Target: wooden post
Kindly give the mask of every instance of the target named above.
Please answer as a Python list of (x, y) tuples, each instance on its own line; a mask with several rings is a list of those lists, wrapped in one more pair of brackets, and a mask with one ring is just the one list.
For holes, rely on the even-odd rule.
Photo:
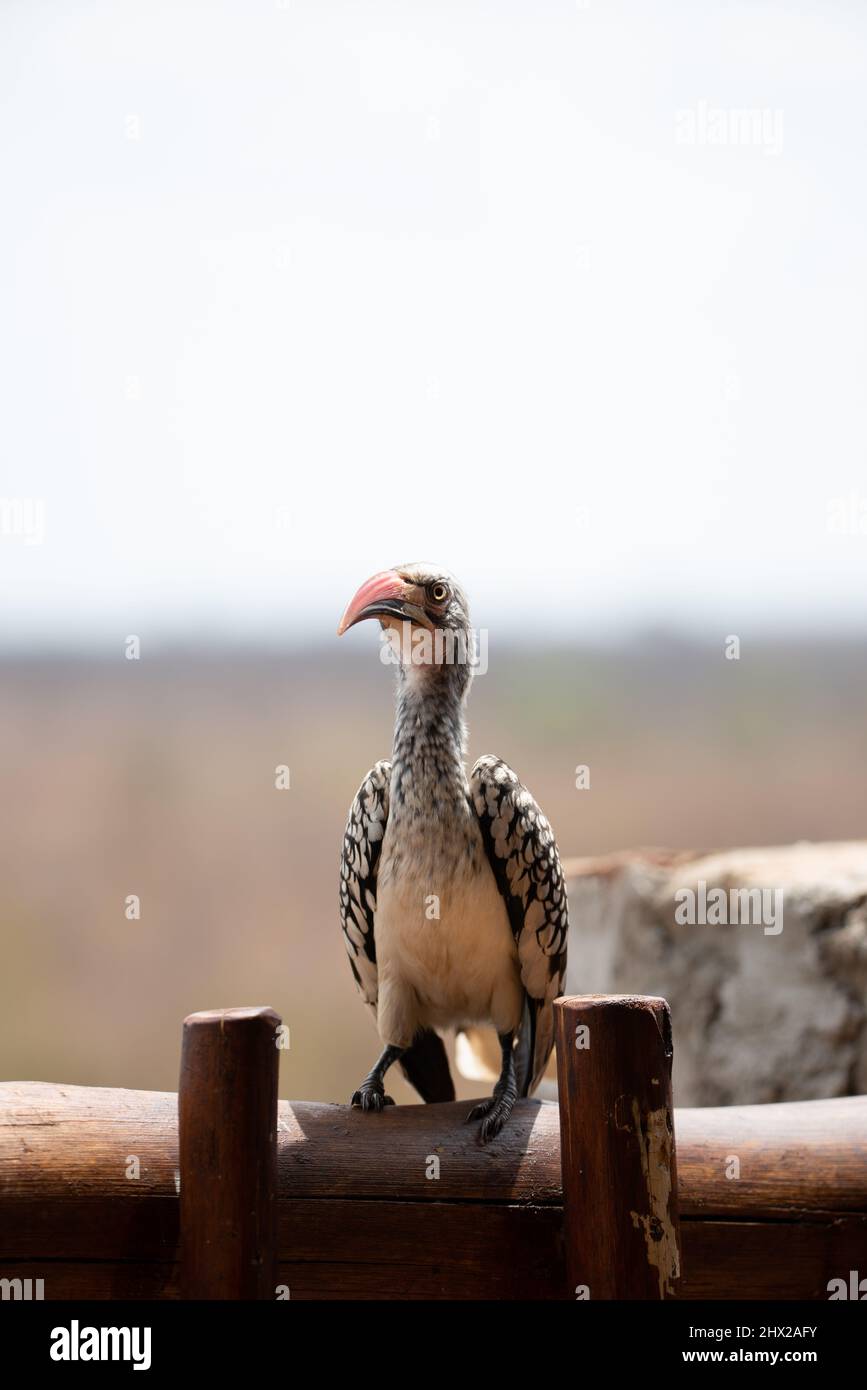
[(665, 1000), (653, 997), (592, 995), (562, 998), (555, 1005), (567, 1274), (571, 1298), (660, 1300), (673, 1296), (680, 1273), (679, 1231), (671, 1078), (672, 1052), (670, 1011)]
[(178, 1109), (179, 1119), (181, 1297), (188, 1299), (274, 1299), (276, 1283), (276, 1153), (279, 1016), (270, 1008), (258, 1007), (195, 1013), (184, 1020)]

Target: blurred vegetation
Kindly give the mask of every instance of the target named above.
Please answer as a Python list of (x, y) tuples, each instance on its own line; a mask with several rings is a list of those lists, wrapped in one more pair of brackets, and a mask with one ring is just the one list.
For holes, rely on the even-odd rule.
[[(358, 641), (331, 653), (175, 650), (133, 661), (47, 657), (3, 661), (0, 730), (7, 816), (0, 849), (4, 953), (0, 1001), (3, 1077), (175, 1089), (181, 1018), (193, 1009), (270, 1002), (291, 1028), (291, 1048), (281, 1061), (281, 1095), (345, 1100), (373, 1059), (377, 1043), (371, 1019), (355, 995), (336, 920), (337, 855), (348, 804), (368, 767), (391, 749), (391, 673)], [(489, 750), (506, 758), (531, 788), (553, 822), (564, 857), (643, 845), (699, 848), (864, 836), (867, 648), (846, 642), (756, 643), (735, 662), (713, 649), (658, 636), (617, 648), (492, 650), (490, 670), (475, 683), (470, 702), (471, 758)], [(123, 906), (130, 893), (141, 897), (141, 920), (127, 921)], [(276, 765), (290, 765), (291, 790), (275, 790)], [(591, 767), (591, 789), (575, 790), (577, 764)], [(412, 1095), (395, 1076), (396, 1099)]]

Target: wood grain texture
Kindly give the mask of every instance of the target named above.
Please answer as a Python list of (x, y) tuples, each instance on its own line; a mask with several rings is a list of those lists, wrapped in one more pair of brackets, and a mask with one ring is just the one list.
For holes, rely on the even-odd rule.
[[(439, 1200), (562, 1202), (559, 1116), (554, 1102), (518, 1101), (508, 1133), (480, 1149), (471, 1126), (463, 1126), (472, 1101), (441, 1105), (395, 1105), (372, 1117), (344, 1106), (282, 1100), (278, 1105), (278, 1169), (280, 1194), (322, 1198), (341, 1194), (406, 1200), (431, 1191), (422, 1161), (435, 1151), (440, 1159)], [(854, 1095), (829, 1101), (797, 1101), (782, 1105), (733, 1105), (715, 1109), (674, 1109), (681, 1216), (784, 1216), (813, 1210), (867, 1212), (867, 1096)], [(116, 1198), (122, 1206), (155, 1197), (176, 1197), (178, 1178), (178, 1098), (173, 1091), (128, 1091), (105, 1087), (60, 1086), (52, 1081), (8, 1081), (0, 1084), (0, 1208), (7, 1219), (19, 1202), (72, 1201), (87, 1197)], [(730, 1155), (741, 1155), (741, 1178), (724, 1177)], [(140, 1177), (127, 1177), (131, 1155), (139, 1159)]]
[(272, 1299), (276, 1283), (276, 1210), (277, 1178), (276, 1147), (279, 1017), (269, 1008), (248, 1008), (192, 1014), (184, 1021), (178, 1110), (178, 1144), (180, 1179), (180, 1239), (182, 1296), (189, 1299)]
[[(291, 1299), (382, 1300), (432, 1299), (561, 1300), (567, 1284), (561, 1209), (517, 1207), (469, 1208), (470, 1218), (458, 1204), (327, 1201), (279, 1202), (282, 1249), (276, 1280), (288, 1288)], [(677, 1297), (683, 1299), (827, 1299), (828, 1281), (862, 1267), (867, 1241), (867, 1216), (826, 1214), (809, 1223), (682, 1220), (681, 1235), (684, 1271)], [(90, 1299), (179, 1298), (179, 1266), (177, 1262), (109, 1259), (0, 1261), (0, 1278), (44, 1278), (46, 1299), (81, 1298)]]
[(567, 1279), (569, 1288), (591, 1298), (659, 1300), (674, 1296), (681, 1269), (671, 1076), (672, 1064), (671, 1022), (667, 1002), (655, 997), (589, 995), (558, 999), (554, 1006), (556, 1036)]
[(693, 1216), (809, 1217), (810, 1211), (867, 1211), (867, 1095), (826, 1100), (743, 1106), (675, 1110), (675, 1131), (678, 1150), (681, 1210)]
[[(376, 1117), (343, 1106), (284, 1102), (279, 1105), (278, 1281), (290, 1285), (292, 1297), (435, 1297), (449, 1278), (470, 1297), (551, 1297), (564, 1288), (558, 1106), (525, 1100), (516, 1107), (514, 1132), (482, 1150), (463, 1121), (470, 1104), (395, 1107)], [(0, 1085), (0, 1277), (45, 1277), (46, 1297), (178, 1297), (177, 1095), (18, 1082)], [(863, 1264), (867, 1241), (867, 1096), (836, 1100), (675, 1112), (684, 1274), (680, 1297), (826, 1297), (827, 1281)], [(477, 1202), (490, 1235), (488, 1267), (467, 1218)], [(399, 1252), (415, 1247), (405, 1266), (391, 1262), (384, 1233), (393, 1221)], [(727, 1158), (740, 1154), (740, 1179), (726, 1179)], [(440, 1179), (426, 1178), (428, 1155), (440, 1158)], [(130, 1155), (139, 1158), (140, 1178), (128, 1178)]]
[[(432, 1194), (423, 1161), (434, 1152), (441, 1158), (437, 1199), (562, 1203), (557, 1104), (531, 1100), (518, 1102), (508, 1131), (485, 1149), (478, 1147), (472, 1127), (463, 1123), (472, 1102), (391, 1107), (379, 1116), (365, 1115), (344, 1105), (282, 1101), (278, 1106), (279, 1194), (309, 1197), (341, 1195), (403, 1200)], [(807, 1217), (812, 1210), (867, 1212), (867, 1096), (761, 1106), (675, 1110), (681, 1216)], [(78, 1087), (39, 1082), (0, 1083), (0, 1205), (5, 1225), (21, 1203), (36, 1221), (36, 1203), (50, 1200), (70, 1204), (95, 1195), (125, 1204), (178, 1195), (177, 1096), (173, 1093)], [(740, 1179), (726, 1178), (727, 1159), (740, 1155)], [(140, 1160), (140, 1178), (127, 1177), (129, 1156)]]
[(809, 1222), (779, 1221), (727, 1221), (692, 1219), (681, 1223), (684, 1273), (679, 1297), (690, 1299), (737, 1299), (828, 1300), (828, 1280), (846, 1276), (851, 1268), (863, 1268), (867, 1246), (867, 1215), (840, 1216), (815, 1212)]

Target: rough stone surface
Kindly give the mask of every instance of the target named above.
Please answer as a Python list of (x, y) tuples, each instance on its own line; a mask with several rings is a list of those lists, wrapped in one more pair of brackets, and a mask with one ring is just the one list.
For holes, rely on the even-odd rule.
[[(571, 921), (566, 992), (639, 992), (666, 996), (672, 1008), (675, 1050), (674, 1094), (677, 1105), (719, 1105), (833, 1097), (867, 1091), (867, 841), (743, 849), (701, 855), (638, 851), (595, 860), (573, 860), (566, 863)], [(676, 917), (679, 890), (697, 890), (703, 880), (708, 890), (723, 888), (730, 909), (730, 890), (782, 890), (782, 931), (767, 933), (762, 922), (733, 925), (678, 924)]]

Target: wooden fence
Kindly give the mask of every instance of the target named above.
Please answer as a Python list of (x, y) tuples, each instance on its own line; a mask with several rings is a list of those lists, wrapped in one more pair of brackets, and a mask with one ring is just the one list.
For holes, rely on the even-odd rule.
[(474, 1126), (463, 1123), (470, 1104), (395, 1106), (376, 1116), (343, 1105), (277, 1102), (278, 1017), (269, 1009), (227, 1010), (185, 1020), (179, 1095), (11, 1081), (0, 1087), (0, 1280), (4, 1297), (27, 1296), (26, 1280), (43, 1280), (44, 1298), (546, 1299), (603, 1298), (828, 1298), (828, 1281), (867, 1271), (867, 1097), (714, 1109), (671, 1109), (671, 1030), (664, 1000), (592, 995), (557, 1001), (559, 1104), (522, 1101), (502, 1135), (482, 1149)]

